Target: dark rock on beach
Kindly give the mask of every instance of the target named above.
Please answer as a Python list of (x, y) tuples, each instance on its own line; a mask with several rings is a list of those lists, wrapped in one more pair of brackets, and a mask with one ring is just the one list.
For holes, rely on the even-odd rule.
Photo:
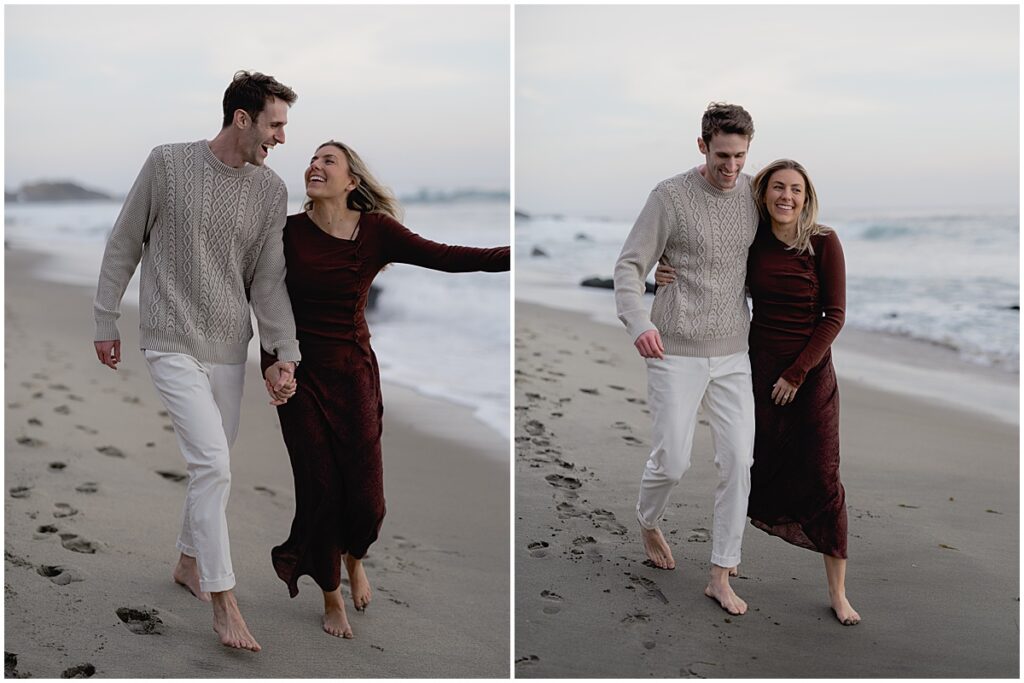
[[(612, 278), (607, 278), (591, 277), (581, 281), (580, 285), (586, 287), (590, 287), (608, 289), (614, 290), (614, 282)], [(657, 291), (657, 286), (650, 282), (645, 282), (645, 289), (646, 293), (653, 294)]]

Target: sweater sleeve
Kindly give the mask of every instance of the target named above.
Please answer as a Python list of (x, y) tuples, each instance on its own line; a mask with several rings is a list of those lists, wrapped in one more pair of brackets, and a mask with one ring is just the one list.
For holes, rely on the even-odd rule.
[(489, 248), (481, 248), (449, 245), (428, 240), (413, 232), (393, 219), (383, 219), (380, 225), (387, 231), (384, 248), (385, 259), (389, 262), (406, 263), (444, 272), (471, 272), (475, 271), (502, 272), (510, 270), (510, 247), (506, 246)]
[(127, 196), (107, 242), (101, 264), (96, 295), (94, 302), (95, 334), (94, 341), (120, 340), (116, 322), (120, 315), (120, 304), (129, 283), (141, 259), (144, 247), (158, 214), (161, 196), (159, 148), (155, 148), (149, 155)]
[(283, 232), (287, 217), (287, 190), (282, 182), (268, 219), (269, 226), (255, 266), (251, 289), (251, 303), (257, 319), (261, 347), (283, 361), (300, 361), (300, 356), (294, 318), (285, 280), (286, 266), (283, 244)]
[(645, 305), (643, 299), (646, 277), (664, 251), (670, 230), (670, 221), (668, 212), (658, 192), (653, 190), (625, 242), (614, 268), (614, 286), (617, 314), (634, 341), (643, 333), (656, 327), (650, 319), (649, 307)]
[(823, 237), (817, 247), (818, 252), (816, 262), (820, 286), (821, 308), (823, 316), (818, 322), (807, 344), (792, 365), (782, 373), (782, 378), (797, 388), (801, 385), (808, 371), (820, 363), (843, 326), (845, 318), (846, 290), (845, 259), (838, 235), (833, 231)]

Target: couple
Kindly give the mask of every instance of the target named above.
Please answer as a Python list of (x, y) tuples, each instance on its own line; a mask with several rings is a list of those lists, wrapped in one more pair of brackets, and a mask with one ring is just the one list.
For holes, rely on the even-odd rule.
[(403, 262), (451, 272), (509, 270), (509, 248), (480, 249), (442, 245), (419, 237), (398, 223), (399, 206), (393, 195), (373, 178), (360, 158), (344, 144), (332, 140), (317, 148), (304, 174), (308, 200), (302, 213), (287, 217), (287, 186), (265, 163), (270, 149), (285, 142), (288, 109), (298, 99), (294, 91), (267, 75), (239, 71), (224, 93), (222, 128), (213, 140), (157, 146), (150, 154), (125, 201), (105, 248), (95, 303), (95, 350), (100, 362), (115, 370), (122, 357), (116, 324), (121, 299), (141, 259), (140, 341), (153, 382), (172, 420), (189, 476), (173, 579), (213, 606), (214, 629), (225, 646), (260, 651), (237, 606), (225, 511), (230, 487), (229, 450), (237, 434), (248, 343), (252, 336), (250, 304), (258, 322), (265, 384), (279, 415), (295, 478), (296, 512), (288, 540), (272, 550), (273, 565), (294, 598), (298, 576), (310, 574), (324, 592), (323, 630), (335, 636), (352, 637), (340, 589), (340, 565), (347, 566), (355, 608), (364, 610), (372, 594), (361, 560), (376, 537), (385, 513), (380, 445), (382, 413), (378, 369), (363, 313), (372, 279), (389, 262)]
[[(704, 592), (734, 616), (745, 613), (748, 605), (730, 587), (729, 576), (737, 576), (745, 517), (760, 529), (823, 555), (832, 611), (843, 625), (861, 621), (845, 595), (847, 517), (844, 490), (839, 478), (839, 399), (830, 348), (845, 318), (845, 264), (837, 234), (817, 222), (818, 200), (807, 172), (793, 160), (774, 161), (753, 179), (741, 173), (754, 131), (752, 118), (741, 106), (712, 103), (704, 113), (698, 147), (706, 163), (656, 185), (627, 239), (614, 269), (617, 312), (647, 365), (649, 403), (653, 418), (652, 449), (642, 478), (637, 510), (646, 555), (659, 569), (675, 568), (671, 550), (658, 525), (671, 491), (688, 469), (698, 407), (703, 406), (711, 426), (719, 483), (716, 487), (710, 580)], [(657, 293), (649, 314), (643, 303), (644, 279), (657, 262)], [(746, 303), (745, 286), (754, 302), (752, 320)]]

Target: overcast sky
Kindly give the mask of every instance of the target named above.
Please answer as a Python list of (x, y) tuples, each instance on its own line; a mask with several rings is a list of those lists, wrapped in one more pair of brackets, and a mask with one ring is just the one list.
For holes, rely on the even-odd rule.
[(509, 181), (509, 8), (502, 6), (137, 6), (5, 6), (5, 186), (12, 190), (28, 179), (71, 179), (112, 193), (126, 193), (151, 148), (162, 143), (212, 138), (220, 130), (222, 94), (238, 68), (269, 73), (297, 91), (299, 98), (289, 115), (286, 144), (272, 151), (268, 161), (294, 192), (302, 192), (302, 172), (317, 144), (333, 137), (352, 144), (384, 183), (403, 193), (423, 187), (508, 189)]
[(825, 219), (831, 208), (1019, 206), (1019, 8), (1015, 6), (757, 6), (519, 6), (516, 11), (516, 205), (524, 211), (635, 217), (655, 183), (702, 162), (696, 147), (702, 112), (711, 100), (742, 104), (753, 116), (756, 132), (745, 171), (753, 173), (778, 157), (795, 158), (807, 167), (819, 192)]

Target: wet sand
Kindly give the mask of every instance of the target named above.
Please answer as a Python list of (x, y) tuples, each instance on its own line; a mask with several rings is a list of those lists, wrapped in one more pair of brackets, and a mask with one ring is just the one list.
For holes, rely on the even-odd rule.
[(383, 444), (388, 517), (365, 563), (375, 593), (367, 612), (355, 613), (343, 584), (355, 640), (340, 640), (320, 630), (321, 593), (309, 577), (300, 580), (300, 595), (292, 600), (270, 565), (270, 548), (286, 539), (294, 508), (291, 473), (275, 412), (267, 403), (257, 365), (249, 368), (240, 431), (232, 456), (232, 492), (228, 515), (239, 605), (263, 651), (256, 654), (225, 649), (212, 630), (211, 609), (170, 580), (184, 490), (184, 463), (137, 346), (138, 315), (128, 306), (119, 324), (123, 337), (123, 362), (116, 373), (98, 364), (92, 349), (91, 293), (83, 288), (43, 282), (30, 275), (40, 257), (11, 249), (6, 252), (5, 441), (5, 643), (7, 675), (52, 678), (78, 673), (100, 677), (507, 677), (509, 670), (509, 549), (507, 441), (474, 420), (469, 411), (389, 384), (383, 387), (386, 412)]
[[(746, 526), (740, 577), (732, 585), (751, 607), (746, 616), (732, 617), (702, 593), (707, 580), (715, 473), (708, 424), (697, 425), (691, 469), (674, 492), (662, 526), (678, 564), (671, 572), (646, 566), (635, 517), (636, 496), (649, 445), (645, 368), (624, 331), (568, 312), (517, 302), (515, 341), (516, 393), (515, 676), (520, 677), (1019, 677), (1019, 473), (1017, 424), (874, 387), (840, 375), (842, 471), (849, 509), (848, 597), (864, 618), (860, 626), (842, 627), (830, 612), (821, 557)], [(843, 368), (843, 344), (835, 349), (837, 368)], [(870, 344), (856, 353), (870, 354)]]

